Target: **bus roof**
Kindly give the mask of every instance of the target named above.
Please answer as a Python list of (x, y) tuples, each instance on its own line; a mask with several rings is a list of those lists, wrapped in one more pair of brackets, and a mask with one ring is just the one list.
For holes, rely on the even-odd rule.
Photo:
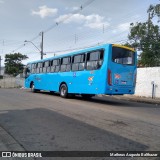
[(118, 47), (130, 50), (134, 52), (136, 51), (132, 48), (125, 46), (117, 44), (112, 44), (112, 46)]
[(132, 48), (129, 48), (129, 47), (117, 44), (101, 44), (103, 45), (91, 46), (89, 47), (81, 50), (77, 50), (73, 52), (67, 53), (66, 53), (52, 57), (43, 59), (41, 60), (32, 61), (27, 64), (34, 63), (36, 63), (45, 61), (54, 59), (68, 56), (73, 54), (77, 54), (87, 52), (91, 50), (103, 49), (104, 48), (110, 45), (126, 49), (130, 50), (134, 52), (136, 51)]
[(81, 50), (77, 50), (73, 52), (66, 53), (52, 57), (43, 59), (44, 60), (38, 60), (30, 62), (27, 64), (33, 63), (42, 62), (48, 60), (55, 59), (68, 56), (71, 55), (82, 53), (89, 52), (87, 51), (93, 50), (102, 49), (106, 47), (107, 46), (112, 45), (110, 44), (101, 44), (103, 45), (91, 46), (87, 48), (85, 48)]

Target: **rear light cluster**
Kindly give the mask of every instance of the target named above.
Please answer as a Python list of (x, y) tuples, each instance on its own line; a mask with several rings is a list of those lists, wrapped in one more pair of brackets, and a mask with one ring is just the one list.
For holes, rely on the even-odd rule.
[(108, 83), (111, 87), (112, 83), (112, 74), (110, 69), (108, 69)]

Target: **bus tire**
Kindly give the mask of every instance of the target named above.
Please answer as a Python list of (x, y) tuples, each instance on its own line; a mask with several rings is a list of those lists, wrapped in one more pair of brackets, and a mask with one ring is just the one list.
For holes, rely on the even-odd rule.
[(32, 81), (31, 86), (31, 92), (35, 93), (40, 91), (41, 90), (35, 89), (34, 83)]
[(66, 84), (62, 84), (60, 87), (60, 96), (63, 98), (67, 98), (68, 94), (68, 88)]
[(35, 92), (36, 91), (35, 88), (34, 83), (32, 81), (31, 85), (30, 89), (31, 87), (31, 92)]

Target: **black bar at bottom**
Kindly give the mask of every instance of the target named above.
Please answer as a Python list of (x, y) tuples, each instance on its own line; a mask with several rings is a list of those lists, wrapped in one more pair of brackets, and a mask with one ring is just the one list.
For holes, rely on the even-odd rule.
[(35, 157), (160, 157), (160, 151), (23, 151), (1, 151), (0, 153), (0, 157)]

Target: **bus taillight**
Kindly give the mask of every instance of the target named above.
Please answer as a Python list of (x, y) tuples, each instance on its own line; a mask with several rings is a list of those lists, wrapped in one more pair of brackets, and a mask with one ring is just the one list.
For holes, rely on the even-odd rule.
[(112, 70), (108, 69), (108, 83), (111, 87), (112, 83), (112, 78), (111, 71)]

